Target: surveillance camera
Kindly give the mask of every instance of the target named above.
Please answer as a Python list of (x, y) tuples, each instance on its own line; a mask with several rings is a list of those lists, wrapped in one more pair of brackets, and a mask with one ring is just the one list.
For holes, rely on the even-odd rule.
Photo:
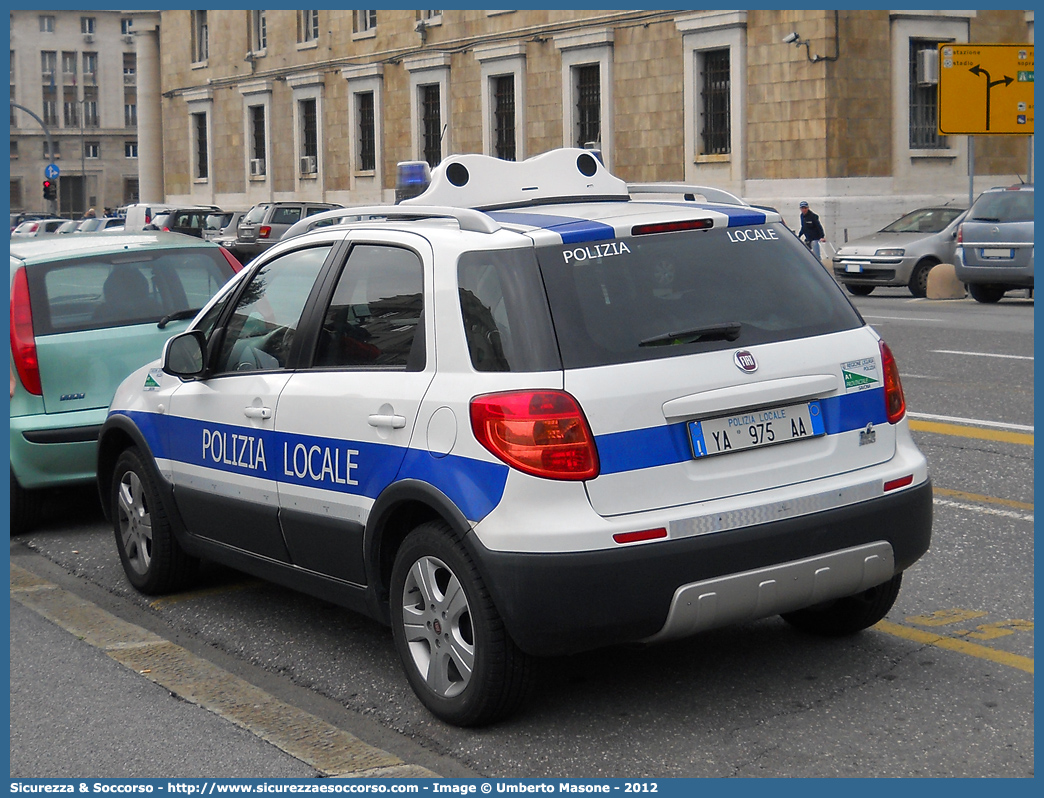
[(798, 32), (792, 32), (782, 39), (782, 43), (791, 43), (796, 42), (799, 38)]

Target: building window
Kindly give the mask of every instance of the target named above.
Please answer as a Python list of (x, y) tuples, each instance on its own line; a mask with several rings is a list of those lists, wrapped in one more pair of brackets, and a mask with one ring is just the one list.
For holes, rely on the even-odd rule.
[(373, 92), (356, 93), (357, 114), (359, 139), (358, 166), (359, 171), (371, 171), (375, 169), (376, 147), (375, 122), (375, 105)]
[(251, 18), (251, 49), (255, 52), (264, 51), (267, 47), (267, 12), (264, 10), (255, 10), (250, 12)]
[(375, 30), (377, 25), (377, 10), (358, 10), (354, 12), (355, 33), (367, 33)]
[(87, 159), (96, 159), (100, 158), (100, 142), (94, 141), (90, 142), (85, 142), (84, 147), (84, 157)]
[(96, 21), (94, 17), (81, 17), (81, 33), (86, 34), (95, 34), (95, 23)]
[(600, 144), (601, 95), (600, 84), (600, 70), (597, 64), (579, 66), (574, 70), (576, 98), (576, 124), (577, 136), (574, 146), (583, 147), (589, 144)]
[(17, 159), (19, 154), (18, 151), (18, 141), (14, 140), (10, 140), (10, 155), (11, 159)]
[(497, 158), (512, 161), (516, 160), (515, 135), (515, 80), (514, 75), (504, 75), (494, 78), (495, 85), (493, 94), (494, 106), (495, 154)]
[(319, 36), (319, 10), (307, 10), (298, 12), (299, 18), (299, 42), (309, 42), (316, 41)]
[(55, 73), (57, 69), (57, 51), (41, 51), (41, 67), (42, 79), (44, 84), (55, 85)]
[(85, 80), (95, 81), (97, 73), (97, 53), (93, 52), (83, 52), (83, 71)]
[(10, 107), (10, 127), (18, 127), (18, 121), (16, 115), (15, 103), (16, 99), (15, 87), (13, 84), (10, 88), (10, 98), (11, 102)]
[(251, 158), (250, 177), (260, 177), (266, 175), (266, 142), (265, 105), (249, 106), (249, 114)]
[(90, 128), (95, 128), (99, 127), (98, 103), (98, 86), (84, 86), (83, 93), (83, 110), (84, 126)]
[(132, 159), (138, 158), (138, 145), (136, 141), (125, 141), (124, 146), (125, 158)]
[(10, 209), (20, 208), (23, 206), (22, 191), (22, 183), (20, 179), (11, 178), (10, 183)]
[(125, 121), (125, 127), (136, 127), (137, 123), (137, 108), (136, 103), (125, 103), (124, 107)]
[(700, 154), (728, 154), (731, 150), (730, 106), (731, 102), (731, 70), (729, 49), (701, 52), (700, 106), (701, 110), (700, 136), (701, 140), (699, 150)]
[(121, 34), (125, 36), (127, 35), (131, 35), (133, 27), (133, 18), (121, 18)]
[(58, 126), (57, 102), (57, 94), (55, 86), (44, 86), (42, 96), (42, 118), (46, 126), (54, 128)]
[(39, 26), (40, 32), (53, 33), (55, 29), (55, 16), (51, 15), (41, 15), (39, 18)]
[(72, 77), (74, 80), (77, 73), (77, 61), (78, 57), (76, 52), (63, 51), (62, 56), (62, 72), (65, 77)]
[(418, 20), (424, 22), (426, 26), (432, 26), (441, 25), (443, 10), (419, 10), (417, 14)]
[(936, 84), (923, 84), (919, 83), (918, 66), (920, 52), (927, 50), (935, 54), (940, 42), (910, 39), (909, 56), (910, 75), (909, 80), (909, 145), (911, 149), (945, 149), (949, 146), (945, 136), (938, 135), (938, 101)]
[(125, 86), (132, 86), (136, 85), (136, 53), (123, 53), (123, 81)]
[(209, 36), (207, 16), (207, 11), (203, 10), (191, 11), (192, 23), (192, 54), (193, 62), (203, 62), (207, 60), (209, 56)]
[(44, 160), (60, 159), (61, 155), (60, 150), (60, 140), (53, 140), (54, 149), (53, 150), (53, 156), (48, 147), (48, 143), (45, 139), (42, 143), (42, 151)]
[(123, 192), (124, 204), (130, 204), (139, 202), (139, 182), (138, 178), (124, 178), (124, 188)]
[(75, 86), (65, 87), (63, 94), (63, 123), (65, 127), (74, 128), (79, 126), (79, 105), (77, 101)]
[(317, 159), (318, 147), (317, 104), (314, 98), (299, 100), (301, 127), (300, 173), (309, 175), (316, 174), (318, 170)]
[(440, 84), (428, 84), (420, 87), (421, 120), (423, 148), (423, 157), (432, 168), (440, 163), (442, 158), (441, 137), (442, 130), (441, 113)]
[(195, 178), (201, 180), (205, 180), (209, 177), (208, 162), (208, 146), (207, 113), (192, 113), (193, 132), (195, 149)]

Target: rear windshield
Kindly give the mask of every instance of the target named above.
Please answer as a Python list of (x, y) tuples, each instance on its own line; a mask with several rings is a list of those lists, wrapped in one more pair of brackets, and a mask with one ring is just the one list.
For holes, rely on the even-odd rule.
[(969, 212), (968, 220), (973, 221), (998, 222), (1028, 222), (1034, 220), (1033, 191), (1001, 191), (982, 194), (976, 201)]
[(936, 233), (942, 231), (964, 211), (958, 208), (927, 208), (913, 211), (885, 227), (881, 232), (902, 233)]
[(167, 315), (201, 308), (233, 274), (231, 267), (218, 248), (191, 249), (128, 253), (32, 266), (27, 270), (34, 327), (37, 334), (63, 333), (144, 323), (155, 323)]
[(258, 223), (263, 219), (267, 210), (271, 206), (267, 205), (258, 205), (251, 208), (242, 221), (249, 223)]
[(232, 213), (225, 213), (223, 214), (211, 214), (206, 217), (205, 226), (207, 230), (221, 230), (231, 221)]
[(808, 337), (860, 327), (864, 323), (827, 272), (788, 229), (777, 223), (764, 226), (654, 234), (608, 241), (539, 248), (537, 252), (564, 367), (579, 368), (652, 359)]

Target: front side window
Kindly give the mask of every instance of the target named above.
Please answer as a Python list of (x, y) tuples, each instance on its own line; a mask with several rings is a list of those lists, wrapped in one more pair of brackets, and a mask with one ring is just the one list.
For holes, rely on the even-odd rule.
[(249, 371), (282, 369), (286, 366), (292, 342), (309, 295), (331, 247), (323, 246), (292, 251), (264, 264), (252, 277), (237, 299), (213, 368), (215, 374), (232, 374)]
[(700, 106), (701, 110), (699, 154), (728, 154), (731, 150), (731, 136), (730, 103), (731, 99), (730, 56), (728, 49), (703, 52), (700, 56), (702, 69), (700, 71)]
[(909, 145), (911, 149), (945, 149), (949, 146), (945, 137), (938, 134), (938, 107), (937, 84), (923, 82), (918, 70), (919, 53), (926, 50), (936, 54), (939, 42), (911, 39), (909, 52), (910, 56), (909, 101)]
[(599, 65), (591, 64), (575, 68), (576, 89), (577, 133), (575, 145), (581, 148), (593, 143), (599, 143), (601, 138), (600, 125), (601, 103), (600, 70)]
[(417, 254), (404, 248), (375, 245), (358, 245), (353, 248), (340, 276), (329, 306), (326, 310), (314, 365), (319, 368), (388, 367), (412, 370), (424, 370), (422, 323), (423, 297), (423, 266)]

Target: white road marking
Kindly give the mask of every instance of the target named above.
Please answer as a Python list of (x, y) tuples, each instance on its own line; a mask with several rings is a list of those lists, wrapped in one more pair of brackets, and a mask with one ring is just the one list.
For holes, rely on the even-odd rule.
[(984, 505), (976, 505), (939, 498), (933, 498), (934, 504), (944, 506), (981, 513), (988, 514), (1030, 522), (1034, 522), (1034, 516), (1030, 513), (1022, 513), (1010, 510), (1004, 510)]
[(968, 356), (988, 357), (1021, 360), (1034, 360), (1034, 356), (1024, 356), (1005, 354), (975, 352), (952, 350), (929, 350), (934, 353), (949, 354)]
[(1033, 433), (1035, 428), (1031, 425), (1024, 425), (1009, 423), (930, 414), (918, 413), (908, 411), (907, 415), (911, 418), (970, 425), (975, 426), (993, 428), (1006, 429), (1024, 432)]

